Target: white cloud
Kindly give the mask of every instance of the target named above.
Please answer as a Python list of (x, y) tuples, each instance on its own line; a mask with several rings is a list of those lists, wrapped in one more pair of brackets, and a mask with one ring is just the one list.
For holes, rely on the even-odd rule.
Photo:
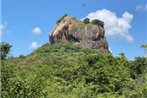
[(30, 46), (30, 48), (35, 49), (39, 47), (38, 43), (36, 42), (32, 42)]
[(0, 27), (0, 36), (3, 35), (6, 29), (6, 23), (2, 24), (1, 22)]
[(142, 5), (144, 4), (139, 4), (141, 5), (137, 5), (136, 8), (137, 11), (147, 11), (147, 4)]
[(36, 27), (31, 31), (35, 34), (41, 34), (42, 32), (40, 28), (38, 27)]
[(89, 18), (91, 20), (98, 19), (104, 21), (105, 25), (105, 28), (106, 36), (118, 36), (124, 38), (128, 41), (131, 42), (133, 41), (133, 37), (130, 35), (129, 30), (131, 28), (131, 24), (130, 24), (133, 18), (133, 15), (128, 12), (127, 11), (122, 14), (122, 18), (121, 16), (120, 18), (115, 15), (117, 14), (111, 11), (106, 9), (101, 9), (103, 10), (98, 10), (95, 12), (90, 13), (84, 18)]

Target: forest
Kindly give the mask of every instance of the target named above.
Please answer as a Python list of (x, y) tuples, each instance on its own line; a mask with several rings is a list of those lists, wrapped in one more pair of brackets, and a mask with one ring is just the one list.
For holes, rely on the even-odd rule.
[[(18, 57), (5, 58), (1, 60), (1, 98), (147, 98), (147, 58), (143, 57), (137, 57), (132, 61), (127, 60), (124, 53), (119, 54), (122, 56), (114, 57), (111, 53), (107, 54), (100, 54), (97, 50), (85, 48), (79, 45), (75, 45), (71, 43), (67, 43), (51, 44), (47, 43), (35, 50), (30, 54), (25, 56), (21, 55)], [(8, 51), (11, 47), (7, 44), (8, 48), (7, 49)], [(1, 47), (3, 50), (2, 44)]]

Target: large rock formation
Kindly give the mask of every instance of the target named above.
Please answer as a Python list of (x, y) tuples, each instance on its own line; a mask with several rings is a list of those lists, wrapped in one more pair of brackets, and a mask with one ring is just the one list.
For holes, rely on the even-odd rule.
[(98, 49), (100, 52), (105, 53), (109, 52), (108, 48), (108, 44), (105, 37), (105, 31), (103, 27), (99, 25), (96, 25), (91, 23), (85, 24), (85, 23), (81, 21), (77, 21), (74, 17), (66, 16), (65, 17), (64, 16), (55, 27), (51, 33), (50, 34), (50, 38), (49, 38), (51, 43), (67, 42), (71, 42), (76, 44), (80, 44), (84, 46), (85, 47), (89, 48)]

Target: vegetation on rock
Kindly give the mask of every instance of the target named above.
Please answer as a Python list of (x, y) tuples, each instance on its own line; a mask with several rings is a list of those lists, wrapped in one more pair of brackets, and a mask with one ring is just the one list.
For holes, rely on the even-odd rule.
[(86, 24), (90, 23), (89, 22), (89, 18), (86, 18), (82, 21)]
[(89, 23), (97, 25), (99, 25), (104, 28), (104, 22), (100, 20), (96, 19), (95, 19), (90, 22), (89, 20), (91, 19), (87, 18), (86, 18), (82, 21), (86, 24), (90, 24)]
[(100, 20), (96, 19), (94, 19), (93, 21), (92, 19), (92, 24), (99, 25), (102, 27), (104, 27), (104, 22)]

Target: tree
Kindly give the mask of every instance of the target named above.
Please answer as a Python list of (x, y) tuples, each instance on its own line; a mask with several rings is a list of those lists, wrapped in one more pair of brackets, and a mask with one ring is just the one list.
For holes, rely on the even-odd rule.
[(1, 60), (4, 60), (6, 58), (10, 51), (10, 48), (13, 46), (11, 45), (10, 44), (5, 42), (1, 42), (0, 45), (0, 50)]
[(89, 18), (86, 18), (82, 21), (86, 24), (90, 23), (89, 22)]
[(104, 22), (100, 20), (96, 19), (92, 20), (92, 23), (96, 25), (101, 25), (99, 26), (104, 27)]
[(122, 51), (121, 53), (119, 53), (121, 59), (125, 59), (125, 55)]
[(147, 67), (147, 59), (143, 57), (136, 57), (134, 61), (133, 60), (131, 68), (133, 71), (135, 76), (138, 76), (136, 75), (140, 74), (144, 73)]
[(147, 44), (142, 44), (141, 47), (142, 48), (144, 49), (144, 57), (147, 57)]

